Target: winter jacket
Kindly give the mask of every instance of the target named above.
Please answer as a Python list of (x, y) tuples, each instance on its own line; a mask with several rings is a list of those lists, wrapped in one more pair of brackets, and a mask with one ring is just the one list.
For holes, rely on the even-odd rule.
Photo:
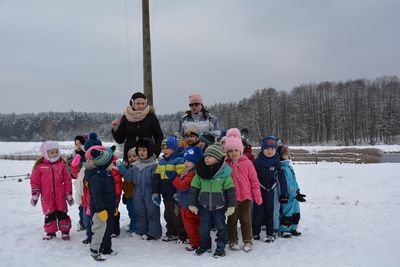
[(72, 193), (72, 181), (70, 176), (68, 173), (66, 165), (61, 158), (59, 160), (53, 163), (45, 159), (40, 162), (32, 172), (30, 180), (32, 194), (40, 193), (42, 208), (44, 215), (50, 214), (56, 211), (56, 210), (65, 212), (67, 211), (66, 196)]
[(191, 184), (192, 181), (195, 175), (195, 170), (190, 170), (192, 171), (186, 171), (182, 174), (175, 177), (172, 182), (174, 187), (177, 189), (178, 197), (181, 208), (188, 208), (189, 203), (188, 205), (189, 199), (188, 201), (189, 196), (189, 192)]
[(234, 183), (230, 175), (232, 169), (224, 162), (214, 176), (210, 179), (205, 179), (196, 174), (191, 183), (191, 187), (189, 193), (189, 205), (198, 206), (202, 206), (210, 211), (223, 208), (236, 206), (236, 197)]
[(92, 215), (99, 212), (106, 209), (110, 216), (115, 210), (115, 201), (116, 197), (115, 188), (115, 182), (111, 172), (103, 169), (94, 168), (92, 169), (85, 169), (85, 177), (88, 181), (90, 196), (90, 209)]
[(122, 178), (121, 174), (117, 169), (113, 168), (111, 172), (112, 175), (114, 179), (115, 183), (115, 187), (116, 199), (118, 199), (119, 200), (122, 194)]
[(247, 156), (249, 160), (253, 162), (255, 159), (253, 154), (252, 153), (252, 146), (249, 144), (245, 146), (244, 149), (243, 154)]
[(286, 179), (287, 185), (287, 190), (289, 199), (294, 199), (299, 191), (299, 188), (293, 168), (290, 163), (292, 162), (289, 160), (285, 160), (287, 161), (281, 161), (282, 169), (284, 171)]
[(268, 168), (265, 167), (257, 157), (253, 163), (256, 170), (262, 193), (265, 191), (269, 192), (269, 191), (273, 190), (276, 186), (280, 186), (280, 195), (287, 195), (287, 187), (285, 175), (285, 172), (282, 170), (280, 161), (278, 160), (275, 164)]
[(175, 187), (172, 184), (172, 180), (176, 175), (180, 175), (185, 172), (184, 160), (179, 153), (176, 153), (167, 158), (164, 156), (161, 158), (155, 172), (152, 183), (152, 193), (157, 193), (162, 195), (164, 202), (169, 202), (174, 200), (173, 195), (177, 192)]
[(112, 130), (112, 134), (115, 141), (119, 144), (125, 143), (124, 146), (124, 160), (127, 161), (127, 153), (131, 148), (136, 147), (136, 143), (139, 138), (148, 137), (153, 139), (155, 144), (153, 150), (157, 157), (159, 156), (161, 149), (161, 144), (164, 137), (157, 117), (154, 113), (153, 109), (152, 108), (144, 120), (137, 122), (132, 123), (128, 121), (125, 115), (123, 115), (120, 121), (120, 125), (116, 131)]
[(253, 164), (245, 155), (244, 155), (236, 162), (231, 161), (233, 160), (227, 159), (226, 162), (232, 169), (231, 176), (234, 182), (236, 191), (236, 195), (237, 201), (252, 200), (252, 201), (257, 199), (261, 201), (260, 185), (258, 180), (256, 171)]
[(214, 134), (215, 136), (219, 136), (220, 135), (219, 126), (217, 119), (212, 115), (209, 112), (205, 115), (201, 112), (197, 114), (191, 114), (189, 110), (179, 121), (179, 127), (177, 133), (178, 135), (183, 136), (184, 136), (185, 131), (190, 125), (194, 125), (200, 134), (201, 133), (206, 132), (210, 132)]

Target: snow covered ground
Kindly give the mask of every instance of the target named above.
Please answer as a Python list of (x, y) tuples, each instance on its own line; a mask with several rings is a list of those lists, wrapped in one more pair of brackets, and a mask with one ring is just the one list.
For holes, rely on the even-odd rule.
[[(391, 267), (400, 266), (399, 248), (400, 218), (400, 163), (370, 164), (350, 164), (323, 163), (316, 165), (294, 165), (302, 192), (307, 194), (307, 202), (301, 205), (301, 220), (299, 229), (304, 235), (290, 239), (278, 238), (275, 243), (269, 244), (258, 241), (254, 241), (254, 249), (251, 253), (227, 251), (227, 256), (216, 260), (209, 254), (198, 257), (184, 250), (184, 246), (160, 241), (146, 241), (131, 237), (122, 230), (119, 238), (113, 240), (113, 248), (119, 252), (117, 256), (110, 256), (104, 264), (108, 266), (260, 266), (283, 266), (287, 267), (316, 266), (380, 266)], [(75, 231), (78, 217), (77, 207), (73, 206), (69, 213), (73, 221), (73, 228), (70, 241), (64, 241), (59, 237), (55, 240), (41, 241), (43, 219), (40, 204), (34, 208), (29, 205), (30, 195), (29, 179), (18, 183), (16, 178), (0, 179), (0, 213), (2, 217), (0, 221), (0, 266), (99, 266), (89, 255), (88, 247), (80, 242), (84, 239), (84, 233)], [(34, 161), (14, 161), (0, 160), (0, 176), (30, 173)], [(125, 226), (129, 221), (125, 207), (121, 204), (121, 226)]]

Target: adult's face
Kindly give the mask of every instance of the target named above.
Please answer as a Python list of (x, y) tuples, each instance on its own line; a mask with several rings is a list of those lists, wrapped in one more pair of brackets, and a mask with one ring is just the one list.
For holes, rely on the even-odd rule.
[(147, 104), (147, 103), (146, 99), (140, 98), (135, 98), (137, 99), (133, 100), (133, 106), (132, 106), (135, 111), (142, 111), (146, 108)]
[(190, 110), (192, 114), (196, 114), (199, 113), (202, 109), (202, 104), (198, 103), (191, 103), (193, 104), (189, 104)]

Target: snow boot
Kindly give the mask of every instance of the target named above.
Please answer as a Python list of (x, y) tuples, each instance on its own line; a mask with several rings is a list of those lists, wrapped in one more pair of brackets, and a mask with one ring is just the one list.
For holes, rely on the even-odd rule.
[(243, 250), (246, 252), (250, 252), (252, 249), (252, 243), (248, 242), (246, 242), (243, 247)]
[(90, 249), (91, 255), (94, 259), (94, 260), (98, 261), (102, 261), (106, 260), (106, 258), (103, 254), (96, 250)]
[(280, 237), (285, 238), (291, 238), (292, 236), (293, 235), (289, 232), (280, 232), (279, 235)]
[(229, 249), (235, 251), (241, 250), (240, 249), (237, 243), (229, 243)]
[(205, 252), (209, 253), (211, 252), (211, 248), (209, 249), (205, 249), (198, 247), (200, 248), (195, 249), (195, 255), (200, 256), (204, 254)]
[(66, 241), (70, 240), (70, 236), (69, 233), (62, 233), (62, 238), (65, 242)]
[(269, 243), (274, 242), (276, 238), (274, 235), (270, 235), (266, 236), (263, 240), (264, 242)]
[(214, 253), (213, 256), (215, 258), (223, 257), (227, 254), (226, 253), (224, 249), (221, 249), (217, 248)]
[(301, 232), (299, 232), (296, 230), (291, 230), (290, 232), (292, 236), (300, 236), (301, 234)]
[(50, 240), (54, 238), (56, 238), (56, 234), (54, 233), (48, 233), (41, 239), (46, 240)]
[(88, 237), (86, 239), (81, 242), (84, 244), (90, 244), (91, 243), (91, 239), (92, 238)]
[(172, 235), (167, 235), (163, 237), (162, 240), (162, 241), (167, 242), (174, 241), (178, 240), (178, 236)]

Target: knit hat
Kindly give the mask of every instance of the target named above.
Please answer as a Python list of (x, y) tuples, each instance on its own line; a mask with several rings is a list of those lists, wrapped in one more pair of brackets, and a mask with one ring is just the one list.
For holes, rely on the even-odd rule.
[(179, 150), (178, 142), (176, 138), (174, 136), (170, 136), (168, 137), (162, 141), (162, 146), (166, 146), (167, 149), (170, 149), (176, 152), (180, 151)]
[(77, 139), (83, 146), (85, 143), (88, 139), (89, 138), (88, 135), (77, 135), (74, 139), (74, 143)]
[(113, 161), (114, 155), (110, 152), (107, 150), (99, 150), (93, 149), (90, 153), (93, 158), (93, 161), (96, 166), (100, 169), (106, 169)]
[(149, 159), (152, 155), (153, 157), (153, 151), (154, 143), (152, 139), (147, 137), (143, 137), (145, 138), (140, 138), (136, 143), (136, 155), (138, 155), (139, 147), (143, 148), (147, 148), (148, 153), (148, 157)]
[(132, 100), (134, 100), (138, 98), (146, 99), (146, 97), (143, 93), (139, 92), (134, 93), (131, 97)]
[(261, 150), (264, 150), (268, 148), (273, 148), (277, 149), (278, 147), (278, 139), (274, 136), (267, 136), (265, 137), (264, 137), (261, 143)]
[(215, 141), (215, 136), (208, 132), (205, 132), (200, 135), (200, 140), (207, 144), (208, 145), (210, 145), (214, 143)]
[(197, 146), (195, 146), (185, 151), (183, 157), (185, 161), (189, 161), (197, 165), (197, 164), (203, 157), (203, 152), (201, 148)]
[(48, 160), (48, 161), (53, 162), (57, 161), (60, 157), (60, 152), (59, 155), (55, 158), (50, 158), (48, 155), (48, 151), (51, 150), (55, 149), (59, 150), (59, 144), (55, 141), (46, 141), (42, 143), (40, 148), (41, 156)]
[(96, 133), (94, 132), (93, 132), (89, 134), (89, 139), (85, 141), (84, 148), (86, 152), (90, 147), (91, 147), (95, 145), (97, 145), (101, 146), (102, 144), (101, 140), (99, 140)]
[(199, 137), (199, 133), (198, 130), (195, 125), (191, 124), (189, 125), (185, 128), (185, 130), (184, 135), (187, 136), (191, 135), (195, 135), (195, 136)]
[(235, 150), (239, 150), (242, 154), (243, 152), (243, 144), (241, 139), (241, 135), (239, 129), (235, 128), (232, 128), (227, 131), (226, 140), (224, 146), (225, 151)]
[(219, 161), (221, 161), (224, 157), (224, 152), (222, 147), (220, 143), (216, 143), (206, 148), (204, 155), (207, 156), (211, 156), (215, 158)]
[(226, 130), (222, 130), (220, 134), (219, 139), (221, 141), (223, 137), (227, 136), (226, 135)]
[(189, 104), (196, 104), (196, 103), (200, 104), (204, 106), (204, 102), (203, 97), (199, 94), (193, 94), (189, 96)]

